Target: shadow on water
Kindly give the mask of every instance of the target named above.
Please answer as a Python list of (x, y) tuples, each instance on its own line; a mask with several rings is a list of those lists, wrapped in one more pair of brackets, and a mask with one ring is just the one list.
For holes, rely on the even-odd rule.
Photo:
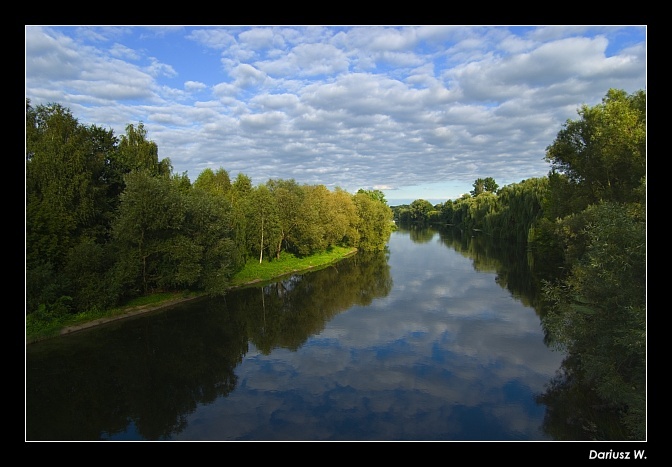
[(249, 342), (265, 354), (279, 347), (296, 351), (312, 335), (320, 332), (333, 316), (355, 305), (366, 305), (374, 299), (388, 294), (392, 286), (385, 252), (357, 254), (323, 270), (292, 276), (263, 287), (237, 290), (219, 299), (204, 299), (173, 307), (162, 312), (110, 324), (79, 333), (32, 344), (27, 347), (26, 380), (26, 440), (96, 440), (113, 438), (115, 434), (123, 433), (125, 439), (164, 440), (182, 431), (186, 425), (185, 417), (198, 406), (229, 395), (238, 385), (235, 370), (249, 350)]

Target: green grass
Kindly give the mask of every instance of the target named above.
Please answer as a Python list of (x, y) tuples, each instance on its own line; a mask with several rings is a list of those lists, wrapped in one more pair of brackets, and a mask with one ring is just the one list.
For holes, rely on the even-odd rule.
[(231, 281), (231, 287), (236, 287), (268, 281), (290, 274), (295, 273), (322, 268), (340, 260), (347, 256), (355, 253), (357, 249), (342, 247), (333, 247), (324, 252), (301, 258), (289, 253), (282, 253), (280, 259), (271, 258), (265, 259), (260, 263), (258, 259), (250, 259), (246, 264), (243, 269), (234, 276)]
[[(137, 298), (130, 301), (123, 306), (103, 311), (93, 310), (77, 314), (47, 315), (37, 312), (26, 315), (26, 342), (31, 342), (59, 335), (63, 328), (87, 323), (98, 319), (119, 316), (139, 307), (157, 305), (183, 298), (201, 295), (196, 292), (167, 292), (157, 293)], [(333, 247), (327, 251), (306, 257), (301, 258), (289, 253), (283, 253), (280, 259), (268, 258), (259, 263), (258, 259), (248, 261), (244, 268), (231, 279), (230, 288), (237, 288), (269, 281), (291, 274), (323, 268), (356, 252), (355, 248)]]

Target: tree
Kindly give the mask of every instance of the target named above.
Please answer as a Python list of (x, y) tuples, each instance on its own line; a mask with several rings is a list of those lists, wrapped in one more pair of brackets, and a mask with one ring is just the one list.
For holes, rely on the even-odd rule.
[(374, 199), (365, 193), (356, 193), (353, 198), (359, 220), (357, 228), (359, 235), (359, 241), (356, 246), (365, 251), (380, 251), (384, 249), (389, 239), (392, 229), (392, 224), (393, 216), (391, 208), (382, 202)]
[(626, 205), (610, 202), (603, 202), (592, 206), (577, 215), (583, 218), (584, 253), (578, 255), (566, 280), (553, 284), (547, 283), (544, 290), (545, 299), (551, 304), (544, 318), (544, 325), (551, 333), (553, 344), (579, 357), (580, 372), (606, 403), (622, 416), (634, 439), (644, 439), (646, 434), (646, 227), (644, 207), (637, 203)]
[(367, 190), (363, 189), (359, 189), (357, 193), (361, 193), (365, 194), (369, 196), (374, 200), (379, 201), (385, 204), (387, 204), (387, 202), (385, 198), (385, 194), (380, 190), (379, 189)]
[(504, 186), (498, 191), (497, 198), (498, 205), (495, 213), (487, 219), (487, 228), (492, 234), (502, 238), (514, 239), (519, 242), (527, 242), (530, 229), (543, 215), (542, 205), (548, 190), (548, 177), (527, 179), (515, 184)]
[(162, 288), (180, 285), (187, 287), (197, 281), (199, 273), (198, 262), (202, 253), (202, 248), (189, 239), (183, 232), (187, 210), (186, 200), (173, 179), (166, 176), (153, 176), (147, 171), (133, 171), (125, 177), (126, 190), (122, 194), (118, 215), (113, 225), (113, 231), (115, 246), (118, 252), (117, 276), (116, 281), (122, 285), (122, 289), (144, 294), (156, 288)]
[[(192, 263), (192, 269), (199, 271), (198, 279), (193, 283), (197, 288), (207, 293), (220, 295), (226, 292), (231, 277), (244, 266), (245, 258), (244, 252), (240, 249), (235, 240), (234, 224), (232, 218), (234, 214), (229, 200), (217, 193), (213, 193), (200, 189), (193, 189), (186, 195), (187, 209), (184, 231), (187, 237), (203, 254), (199, 257), (183, 258), (182, 261)], [(186, 250), (194, 253), (196, 249), (190, 248)]]
[(486, 178), (478, 178), (473, 184), (474, 189), (469, 193), (475, 197), (484, 192), (497, 193), (498, 185), (492, 177), (488, 177)]
[(354, 203), (352, 195), (342, 189), (337, 187), (328, 198), (327, 203), (328, 203), (327, 210), (329, 218), (329, 222), (327, 236), (329, 244), (333, 244), (356, 245), (359, 240), (359, 234), (357, 231), (357, 208)]
[(113, 149), (114, 140), (110, 134), (104, 134), (100, 129), (83, 127), (72, 115), (69, 110), (57, 104), (26, 109), (26, 209), (27, 261), (29, 265), (39, 262), (50, 262), (57, 266), (62, 264), (68, 249), (77, 244), (82, 236), (100, 234), (96, 226), (109, 212), (102, 176), (106, 161)]
[(226, 195), (231, 188), (231, 184), (229, 176), (226, 170), (219, 168), (215, 173), (210, 167), (203, 170), (194, 183), (194, 188), (203, 189), (215, 194)]
[[(27, 99), (26, 110), (26, 268), (27, 312), (32, 313), (42, 304), (48, 309), (52, 304), (64, 311), (66, 302), (72, 307), (69, 311), (83, 311), (76, 308), (91, 301), (77, 296), (82, 290), (78, 287), (84, 270), (92, 274), (94, 268), (78, 269), (74, 263), (81, 264), (78, 259), (80, 251), (98, 251), (107, 239), (112, 216), (117, 204), (116, 192), (111, 187), (109, 179), (113, 178), (109, 163), (115, 152), (116, 139), (112, 132), (98, 127), (81, 125), (68, 109), (58, 104), (40, 105), (34, 108)], [(104, 283), (104, 278), (91, 274), (87, 276), (91, 283)], [(95, 265), (96, 274), (103, 274), (106, 262)]]
[(429, 217), (429, 213), (434, 209), (432, 204), (428, 201), (423, 199), (415, 199), (411, 204), (409, 208), (410, 210), (410, 218), (411, 222), (420, 223), (426, 223)]
[(294, 233), (294, 246), (297, 253), (304, 256), (325, 250), (328, 246), (327, 233), (330, 229), (331, 219), (331, 214), (328, 210), (328, 198), (330, 194), (328, 189), (323, 185), (303, 185), (301, 188), (303, 192), (300, 209), (299, 216)]
[(251, 179), (240, 172), (232, 184), (227, 196), (230, 202), (232, 211), (232, 215), (231, 219), (233, 232), (233, 237), (237, 250), (243, 254), (242, 260), (244, 265), (249, 250), (248, 245), (248, 213), (250, 209), (251, 195), (253, 189)]
[(172, 167), (170, 159), (166, 158), (160, 161), (158, 158), (158, 147), (156, 143), (147, 139), (147, 130), (141, 121), (136, 128), (133, 124), (126, 125), (126, 134), (121, 136), (119, 141), (117, 161), (124, 169), (125, 173), (132, 171), (142, 170), (146, 170), (153, 175), (170, 175), (172, 171)]
[[(569, 209), (582, 209), (601, 200), (621, 202), (632, 201), (636, 189), (641, 186), (646, 174), (646, 96), (644, 90), (628, 95), (622, 90), (609, 89), (601, 104), (591, 107), (584, 104), (578, 112), (580, 119), (567, 121), (552, 144), (547, 147), (545, 160), (551, 163), (551, 173), (556, 180), (550, 185), (552, 190), (572, 191), (575, 204), (557, 213), (561, 217), (569, 213)], [(556, 195), (554, 199), (561, 199), (564, 195)], [(563, 177), (555, 176), (556, 172)]]
[(263, 262), (264, 251), (271, 250), (275, 252), (275, 248), (282, 236), (276, 200), (267, 185), (258, 185), (250, 194), (247, 215), (247, 223), (248, 227), (247, 236), (249, 250), (258, 251), (259, 263)]
[(278, 260), (285, 244), (285, 248), (296, 248), (297, 244), (296, 230), (301, 221), (302, 211), (302, 205), (304, 201), (305, 193), (301, 186), (293, 179), (285, 180), (279, 179), (275, 180), (271, 179), (265, 184), (274, 198), (277, 209), (280, 232), (276, 245), (275, 255)]

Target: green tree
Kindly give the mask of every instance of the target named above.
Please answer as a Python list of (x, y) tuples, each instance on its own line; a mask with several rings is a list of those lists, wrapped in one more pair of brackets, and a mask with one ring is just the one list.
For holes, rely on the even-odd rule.
[(329, 244), (338, 245), (338, 244), (349, 245), (356, 245), (359, 241), (359, 234), (357, 230), (358, 217), (357, 216), (357, 208), (354, 203), (352, 195), (342, 189), (337, 187), (327, 199), (327, 210), (329, 218), (327, 236)]
[(429, 213), (434, 209), (432, 204), (428, 201), (423, 199), (415, 199), (411, 204), (409, 208), (410, 210), (410, 218), (411, 222), (418, 223), (422, 224), (427, 222), (429, 218)]
[(158, 147), (156, 143), (147, 139), (148, 132), (143, 123), (141, 122), (136, 126), (132, 124), (126, 125), (126, 134), (120, 137), (118, 148), (117, 162), (125, 169), (124, 172), (143, 170), (147, 171), (153, 175), (170, 175), (172, 172), (172, 167), (170, 159), (166, 158), (160, 161), (158, 157)]
[(233, 238), (237, 248), (243, 255), (243, 263), (246, 261), (249, 250), (248, 245), (248, 213), (250, 209), (251, 195), (253, 190), (251, 179), (244, 174), (239, 173), (233, 182), (227, 196), (231, 204), (232, 212), (232, 220)]
[(328, 198), (330, 194), (329, 190), (323, 185), (303, 185), (301, 188), (303, 193), (299, 215), (294, 233), (294, 244), (297, 254), (305, 256), (319, 251), (323, 251), (329, 246), (328, 233), (331, 229), (331, 213), (328, 209)]
[(259, 263), (263, 263), (264, 251), (271, 251), (275, 252), (278, 243), (282, 237), (282, 231), (278, 213), (278, 207), (276, 203), (276, 199), (273, 194), (269, 189), (267, 185), (260, 185), (254, 188), (250, 194), (247, 215), (247, 234), (248, 246), (251, 251), (258, 251)]
[(194, 183), (194, 187), (206, 190), (216, 194), (225, 195), (228, 193), (231, 188), (231, 181), (228, 172), (222, 168), (220, 168), (215, 172), (210, 168), (205, 168), (199, 175)]
[(129, 291), (131, 295), (145, 294), (152, 290), (181, 286), (188, 287), (197, 281), (200, 272), (197, 259), (201, 259), (202, 247), (194, 243), (183, 232), (187, 210), (185, 197), (172, 178), (165, 176), (154, 176), (146, 171), (135, 171), (126, 175), (125, 180), (126, 189), (122, 194), (118, 215), (113, 224), (113, 233), (119, 261), (116, 267), (117, 273), (116, 280), (123, 290)]
[[(78, 288), (83, 271), (93, 272), (91, 268), (79, 269), (69, 262), (77, 262), (78, 252), (94, 244), (102, 245), (106, 241), (112, 216), (117, 204), (114, 191), (109, 188), (109, 162), (115, 151), (116, 140), (112, 132), (97, 127), (81, 125), (68, 109), (58, 104), (40, 105), (34, 108), (26, 100), (26, 267), (27, 313), (33, 312), (41, 305), (49, 308), (52, 304), (62, 311), (84, 311), (77, 308), (91, 301), (78, 295), (82, 290)], [(104, 282), (100, 276), (88, 275), (90, 282)], [(102, 275), (106, 263), (96, 265)]]
[[(609, 89), (601, 104), (591, 107), (585, 105), (578, 111), (580, 119), (567, 121), (552, 144), (547, 148), (545, 158), (551, 165), (551, 190), (561, 190), (553, 199), (566, 209), (555, 209), (556, 216), (561, 217), (603, 200), (621, 202), (632, 201), (636, 189), (642, 185), (646, 172), (646, 96), (643, 90), (629, 95), (621, 90)], [(567, 198), (568, 191), (573, 195), (572, 204), (557, 202)], [(563, 176), (557, 178), (556, 173)]]
[(303, 207), (305, 193), (301, 186), (293, 179), (286, 180), (280, 179), (271, 179), (266, 184), (275, 201), (280, 230), (275, 249), (275, 257), (279, 259), (284, 245), (286, 249), (292, 249), (297, 252), (298, 241), (297, 230), (299, 225), (302, 221)]
[(633, 439), (646, 439), (646, 227), (644, 206), (637, 203), (626, 205), (610, 202), (603, 202), (590, 207), (579, 215), (583, 218), (585, 245), (585, 252), (577, 257), (567, 278), (554, 284), (547, 283), (544, 291), (546, 299), (551, 305), (543, 320), (555, 345), (579, 357), (579, 371), (610, 409), (621, 415)]
[(359, 242), (356, 246), (365, 251), (382, 251), (386, 246), (392, 231), (392, 224), (393, 216), (392, 211), (389, 206), (380, 201), (374, 199), (365, 193), (356, 193), (353, 198), (354, 203), (357, 209), (357, 213), (359, 221), (357, 228), (359, 233)]
[(202, 255), (181, 259), (182, 262), (190, 263), (192, 268), (198, 275), (198, 279), (193, 282), (196, 288), (210, 294), (221, 295), (225, 293), (230, 282), (230, 278), (244, 266), (245, 255), (235, 241), (234, 223), (232, 219), (234, 214), (230, 201), (220, 194), (209, 192), (205, 190), (194, 189), (187, 195), (187, 213), (185, 221), (186, 239), (198, 248), (187, 248), (193, 254), (200, 251)]
[(492, 177), (485, 178), (478, 178), (473, 184), (473, 190), (469, 193), (475, 197), (482, 193), (487, 192), (496, 194), (499, 187), (498, 185)]
[(544, 216), (543, 204), (548, 192), (548, 177), (529, 179), (502, 187), (497, 194), (497, 207), (494, 213), (486, 219), (485, 229), (497, 237), (513, 239), (519, 242), (526, 242), (531, 228)]
[(44, 262), (52, 263), (57, 269), (62, 264), (69, 248), (75, 246), (83, 236), (102, 236), (105, 230), (100, 224), (108, 219), (111, 206), (107, 201), (102, 176), (109, 153), (113, 151), (114, 140), (111, 134), (94, 127), (82, 126), (72, 115), (69, 110), (57, 104), (27, 108), (26, 123), (26, 255), (28, 265)]
[(374, 200), (382, 202), (382, 203), (387, 205), (387, 201), (386, 200), (385, 195), (381, 190), (377, 189), (367, 190), (363, 189), (359, 189), (357, 193), (361, 193), (365, 194), (369, 196)]

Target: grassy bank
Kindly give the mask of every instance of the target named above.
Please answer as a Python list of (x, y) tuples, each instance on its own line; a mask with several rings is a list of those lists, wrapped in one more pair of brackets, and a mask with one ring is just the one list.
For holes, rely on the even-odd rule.
[[(137, 298), (120, 307), (104, 311), (94, 310), (83, 313), (58, 316), (36, 313), (32, 313), (26, 317), (26, 339), (27, 343), (59, 335), (66, 330), (75, 330), (79, 328), (84, 328), (122, 318), (194, 298), (201, 297), (202, 293), (187, 291), (182, 292), (165, 292)], [(231, 279), (230, 288), (238, 288), (266, 282), (291, 274), (300, 273), (323, 268), (355, 253), (357, 249), (340, 247), (334, 247), (327, 251), (307, 257), (300, 258), (288, 253), (284, 253), (279, 260), (264, 260), (261, 264), (258, 260), (250, 260), (239, 273)]]

